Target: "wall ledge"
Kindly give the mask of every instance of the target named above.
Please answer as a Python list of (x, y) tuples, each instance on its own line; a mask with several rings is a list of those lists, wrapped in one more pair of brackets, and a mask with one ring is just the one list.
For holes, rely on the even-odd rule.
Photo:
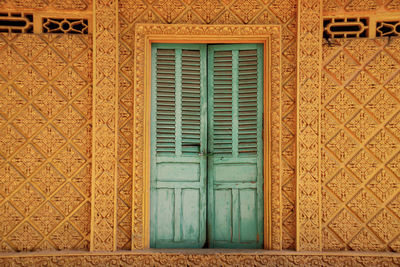
[(107, 252), (57, 251), (59, 252), (31, 252), (9, 253), (0, 253), (0, 266), (139, 266), (240, 266), (244, 265), (249, 266), (362, 266), (400, 266), (400, 253), (382, 252), (353, 252), (349, 251), (335, 252), (299, 252), (289, 251), (241, 250), (199, 249), (193, 249), (157, 250), (149, 249), (147, 250)]

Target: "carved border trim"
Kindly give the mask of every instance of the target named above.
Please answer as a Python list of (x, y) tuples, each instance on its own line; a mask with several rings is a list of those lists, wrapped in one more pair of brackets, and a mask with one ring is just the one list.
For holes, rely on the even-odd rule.
[(13, 266), (16, 264), (23, 266), (113, 266), (221, 266), (241, 266), (245, 265), (258, 266), (368, 266), (400, 266), (400, 254), (396, 253), (348, 253), (344, 252), (326, 253), (315, 253), (277, 252), (263, 251), (249, 253), (241, 252), (223, 253), (218, 251), (207, 253), (203, 253), (196, 251), (192, 251), (188, 253), (178, 250), (169, 253), (161, 252), (160, 251), (154, 252), (147, 251), (119, 253), (77, 253), (71, 252), (67, 254), (59, 253), (18, 253), (14, 254), (0, 255), (0, 266)]
[(158, 40), (166, 42), (190, 42), (216, 40), (229, 43), (236, 42), (263, 40), (265, 42), (271, 37), (269, 42), (270, 50), (269, 74), (270, 82), (270, 111), (269, 123), (264, 125), (269, 125), (271, 140), (267, 140), (272, 145), (269, 149), (270, 153), (271, 167), (269, 171), (271, 175), (270, 187), (265, 190), (266, 201), (264, 205), (271, 208), (266, 215), (265, 221), (271, 220), (266, 231), (271, 228), (271, 233), (265, 241), (268, 248), (272, 248), (271, 240), (281, 237), (280, 194), (280, 117), (281, 65), (281, 39), (280, 26), (272, 25), (265, 26), (229, 25), (163, 25), (137, 24), (135, 31), (135, 54), (134, 121), (134, 145), (133, 166), (134, 170), (132, 214), (132, 249), (149, 248), (149, 165), (150, 161), (149, 146), (149, 127), (144, 123), (149, 121), (150, 108), (149, 83), (150, 63), (150, 50), (151, 42)]
[(118, 98), (118, 4), (118, 0), (110, 0), (108, 1), (98, 0), (93, 1), (94, 15), (94, 25), (93, 59), (94, 65), (93, 72), (93, 112), (92, 179), (91, 224), (91, 238), (90, 247), (91, 251), (116, 251), (117, 224), (116, 221), (117, 203), (116, 198), (117, 194), (117, 164)]
[(317, 251), (321, 250), (321, 191), (320, 168), (320, 111), (322, 48), (322, 0), (298, 0), (298, 33), (297, 74), (298, 76), (297, 97), (297, 181), (296, 221), (297, 233), (296, 244), (297, 250)]

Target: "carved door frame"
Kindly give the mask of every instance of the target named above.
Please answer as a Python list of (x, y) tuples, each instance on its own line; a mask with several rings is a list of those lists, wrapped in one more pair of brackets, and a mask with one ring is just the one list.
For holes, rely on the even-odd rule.
[[(135, 53), (134, 120), (134, 133), (133, 140), (134, 144), (133, 159), (134, 177), (132, 189), (133, 194), (132, 201), (132, 218), (133, 248), (149, 248), (150, 232), (150, 133), (151, 101), (150, 97), (151, 89), (151, 43), (262, 43), (264, 47), (264, 114), (270, 114), (264, 117), (264, 249), (272, 249), (272, 229), (274, 216), (279, 216), (280, 201), (279, 190), (273, 190), (280, 187), (280, 177), (279, 173), (280, 157), (280, 90), (281, 64), (280, 59), (281, 55), (280, 26), (271, 25), (263, 26), (223, 25), (219, 26), (211, 25), (169, 25), (137, 24), (135, 31)], [(272, 158), (279, 158), (278, 166), (272, 165)], [(273, 205), (276, 200), (278, 205)]]

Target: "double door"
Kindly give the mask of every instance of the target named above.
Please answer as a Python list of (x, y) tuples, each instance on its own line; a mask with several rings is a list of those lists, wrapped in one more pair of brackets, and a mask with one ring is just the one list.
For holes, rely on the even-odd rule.
[(204, 247), (239, 248), (261, 248), (263, 244), (263, 144), (262, 136), (263, 120), (263, 46), (258, 44), (204, 45), (206, 44), (152, 44), (151, 138), (150, 209), (150, 247), (163, 248), (200, 248)]

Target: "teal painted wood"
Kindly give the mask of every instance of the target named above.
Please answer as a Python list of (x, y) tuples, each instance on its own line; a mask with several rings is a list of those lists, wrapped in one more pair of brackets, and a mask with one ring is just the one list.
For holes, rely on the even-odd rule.
[(263, 244), (263, 146), (262, 135), (263, 91), (263, 52), (262, 45), (254, 44), (235, 44), (231, 45), (208, 45), (208, 127), (209, 145), (208, 170), (208, 204), (207, 208), (208, 242), (210, 247), (231, 248), (262, 248)]
[[(162, 248), (178, 248), (203, 247), (206, 233), (209, 247), (239, 248), (261, 248), (263, 243), (263, 142), (262, 138), (263, 84), (263, 54), (262, 45), (211, 45), (208, 50), (208, 73), (206, 61), (207, 45), (171, 44), (153, 44), (152, 50), (152, 79), (152, 99), (151, 134), (151, 234), (151, 247)], [(208, 174), (208, 178), (206, 191), (206, 178)]]
[(204, 245), (206, 234), (206, 183), (207, 167), (206, 157), (198, 155), (202, 151), (207, 151), (207, 135), (206, 58), (206, 45), (176, 44), (153, 44), (152, 48), (151, 121), (151, 140), (150, 207), (151, 211), (150, 226), (150, 246), (156, 248), (200, 248)]

